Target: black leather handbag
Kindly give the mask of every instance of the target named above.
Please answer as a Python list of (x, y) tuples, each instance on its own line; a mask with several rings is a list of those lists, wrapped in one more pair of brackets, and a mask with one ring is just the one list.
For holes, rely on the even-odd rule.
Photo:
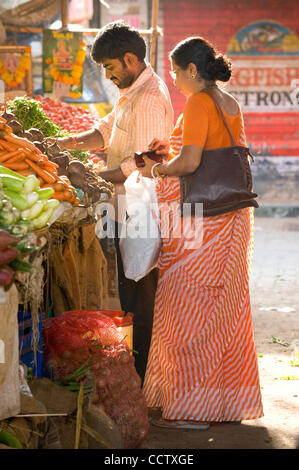
[[(180, 177), (181, 201), (181, 211), (182, 215), (190, 214), (191, 208), (191, 215), (196, 215), (196, 204), (203, 203), (203, 216), (212, 216), (230, 212), (239, 209), (247, 207), (260, 207), (256, 201), (257, 195), (252, 190), (252, 175), (249, 160), (253, 158), (248, 148), (237, 145), (233, 136), (229, 128), (224, 115), (220, 106), (216, 100), (208, 91), (204, 91), (212, 98), (222, 118), (231, 140), (231, 147), (219, 148), (207, 150), (203, 151), (200, 164), (194, 173)], [(186, 209), (185, 203), (189, 204)]]

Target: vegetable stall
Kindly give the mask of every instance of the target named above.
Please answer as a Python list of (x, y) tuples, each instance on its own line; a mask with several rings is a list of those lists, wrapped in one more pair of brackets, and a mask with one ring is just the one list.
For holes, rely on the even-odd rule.
[[(28, 0), (31, 9), (21, 5), (11, 10), (11, 18), (26, 18), (27, 13), (40, 26), (49, 15), (56, 16), (59, 2), (63, 28), (57, 31), (29, 25), (3, 24), (7, 31), (43, 35), (42, 61), (43, 89), (35, 93), (32, 84), (31, 46), (2, 46), (0, 34), (0, 78), (4, 84), (4, 100), (0, 101), (0, 393), (0, 448), (68, 448), (68, 432), (72, 436), (70, 445), (74, 448), (137, 448), (146, 436), (149, 426), (146, 406), (139, 377), (134, 366), (131, 317), (118, 310), (107, 310), (109, 293), (116, 288), (115, 252), (109, 255), (109, 241), (105, 249), (95, 233), (102, 205), (113, 196), (113, 186), (98, 175), (106, 167), (105, 156), (98, 148), (90, 152), (60, 148), (57, 137), (70, 136), (95, 126), (100, 116), (84, 105), (83, 65), (87, 62), (83, 28), (68, 30), (68, 1), (47, 3), (42, 0)], [(157, 25), (158, 0), (154, 0), (152, 11), (152, 29), (140, 32), (151, 40), (151, 65), (156, 68), (156, 43), (160, 31)], [(64, 41), (76, 44), (72, 63), (59, 66)], [(14, 72), (9, 68), (7, 58), (17, 56)], [(94, 37), (98, 29), (87, 29), (87, 37)], [(58, 48), (53, 56), (53, 40)], [(54, 436), (55, 443), (48, 442), (49, 436)], [(80, 96), (82, 105), (75, 100)]]
[(144, 439), (148, 429), (147, 410), (141, 390), (141, 383), (134, 366), (132, 351), (124, 337), (122, 312), (116, 312), (116, 317), (109, 318), (106, 306), (108, 281), (107, 262), (95, 229), (97, 221), (99, 204), (112, 196), (114, 187), (99, 176), (98, 170), (105, 167), (105, 161), (96, 153), (66, 151), (60, 148), (56, 141), (57, 135), (68, 135), (69, 131), (63, 129), (48, 117), (42, 107), (43, 98), (19, 97), (6, 103), (2, 110), (0, 120), (0, 184), (1, 198), (0, 221), (0, 280), (3, 309), (10, 301), (11, 286), (18, 288), (18, 314), (19, 328), (30, 321), (30, 345), (23, 329), (19, 338), (20, 343), (25, 342), (27, 350), (20, 349), (20, 360), (32, 373), (34, 381), (45, 376), (56, 385), (71, 392), (88, 396), (89, 403), (98, 413), (98, 407), (114, 425), (121, 438), (122, 447), (133, 448)]

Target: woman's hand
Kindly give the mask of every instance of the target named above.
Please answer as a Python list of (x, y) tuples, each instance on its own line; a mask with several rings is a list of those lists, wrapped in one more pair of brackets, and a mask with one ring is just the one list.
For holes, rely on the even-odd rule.
[(167, 158), (169, 151), (170, 146), (168, 141), (163, 141), (156, 138), (150, 143), (149, 148), (149, 150), (155, 151), (157, 155), (162, 155), (163, 160), (164, 159), (168, 159)]
[(138, 170), (142, 175), (142, 176), (152, 178), (152, 174), (151, 173), (152, 167), (157, 163), (143, 154), (142, 157), (145, 163), (145, 166), (143, 167), (137, 168)]

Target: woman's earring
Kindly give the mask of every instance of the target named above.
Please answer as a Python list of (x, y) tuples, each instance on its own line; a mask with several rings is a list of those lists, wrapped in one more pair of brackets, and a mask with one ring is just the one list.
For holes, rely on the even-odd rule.
[(194, 74), (190, 76), (192, 77), (190, 78), (195, 79), (196, 77), (196, 75)]

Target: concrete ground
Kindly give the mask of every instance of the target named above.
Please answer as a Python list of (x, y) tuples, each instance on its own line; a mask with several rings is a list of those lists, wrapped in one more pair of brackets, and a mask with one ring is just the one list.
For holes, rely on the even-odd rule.
[[(299, 217), (287, 218), (255, 217), (255, 249), (250, 288), (255, 337), (259, 366), (261, 388), (264, 410), (264, 418), (242, 422), (240, 425), (224, 424), (214, 424), (207, 431), (167, 430), (151, 425), (146, 439), (142, 447), (149, 449), (299, 449), (299, 367), (296, 367), (295, 346), (297, 341), (299, 349)], [(150, 414), (151, 418), (159, 416), (159, 412), (151, 409)], [(296, 362), (299, 366), (299, 355)]]

